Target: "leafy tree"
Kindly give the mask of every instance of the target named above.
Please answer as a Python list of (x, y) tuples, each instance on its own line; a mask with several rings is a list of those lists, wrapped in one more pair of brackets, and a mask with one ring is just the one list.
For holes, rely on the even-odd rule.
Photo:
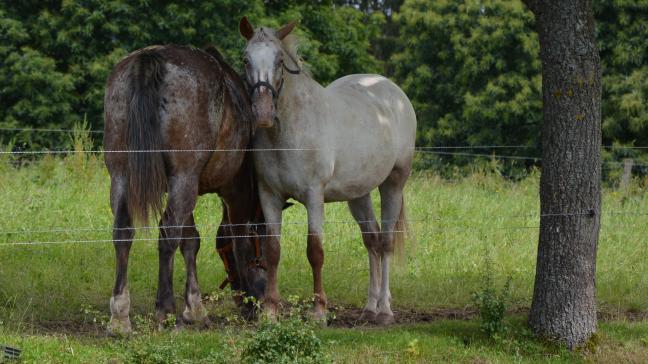
[[(528, 149), (499, 150), (498, 154), (538, 155), (540, 112), (540, 66), (534, 16), (517, 0), (211, 0), (141, 1), (111, 0), (16, 1), (0, 0), (0, 127), (68, 128), (86, 117), (92, 130), (103, 128), (102, 108), (105, 79), (115, 63), (131, 51), (152, 44), (178, 43), (200, 47), (210, 43), (219, 47), (234, 68), (241, 70), (241, 51), (244, 43), (237, 31), (239, 18), (246, 14), (255, 25), (279, 26), (291, 20), (301, 19), (297, 32), (301, 39), (300, 51), (314, 77), (323, 84), (349, 73), (382, 73), (394, 78), (412, 99), (419, 119), (418, 146), (478, 145), (482, 144), (527, 145)], [(648, 15), (648, 0), (593, 0), (603, 69), (603, 135), (605, 143), (648, 145), (648, 30), (644, 20)], [(69, 141), (69, 136), (59, 134), (0, 132), (0, 140), (16, 139), (17, 148), (63, 148)], [(638, 154), (620, 150), (616, 156)], [(491, 151), (480, 149), (473, 152), (486, 153)]]
[[(413, 101), (419, 121), (418, 144), (432, 146), (496, 144), (536, 146), (538, 138), (538, 128), (541, 115), (540, 79), (537, 34), (531, 30), (535, 19), (520, 1), (500, 0), (462, 1), (439, 0), (435, 1), (415, 0), (405, 2), (396, 17), (400, 25), (400, 39), (403, 49), (390, 60), (396, 70), (394, 76)], [(533, 153), (534, 151), (520, 151), (512, 150), (508, 153), (520, 152)]]
[[(0, 56), (3, 60), (0, 70), (0, 127), (71, 128), (73, 124), (87, 117), (91, 129), (101, 129), (103, 125), (102, 109), (105, 80), (114, 65), (129, 52), (153, 44), (186, 44), (199, 47), (212, 43), (222, 50), (227, 60), (236, 68), (241, 69), (241, 53), (244, 43), (237, 30), (239, 19), (245, 14), (259, 25), (278, 26), (290, 20), (301, 19), (300, 34), (303, 39), (302, 52), (316, 78), (325, 84), (344, 74), (363, 72), (379, 72), (382, 63), (370, 54), (371, 39), (379, 34), (383, 18), (382, 14), (366, 14), (352, 7), (337, 7), (332, 2), (239, 0), (159, 1), (155, 2), (139, 1), (63, 0), (65, 1), (0, 1)], [(62, 148), (69, 142), (69, 136), (59, 134), (0, 132), (0, 139), (16, 138), (18, 148)]]
[[(101, 129), (103, 125), (102, 109), (105, 80), (118, 60), (133, 50), (152, 44), (178, 43), (200, 46), (210, 43), (219, 45), (230, 59), (238, 59), (237, 52), (244, 44), (236, 32), (238, 20), (243, 14), (257, 14), (263, 11), (263, 2), (242, 0), (157, 2), (102, 1), (98, 0), (77, 1), (65, 0), (61, 2), (6, 2), (0, 7), (1, 55), (6, 61), (0, 69), (0, 127), (47, 127), (67, 129), (86, 116), (92, 129)], [(24, 148), (63, 147), (69, 138), (65, 135), (22, 133), (9, 135), (18, 139), (18, 146)]]
[(648, 0), (629, 1), (625, 0), (599, 0), (594, 2), (594, 8), (597, 19), (597, 38), (603, 65), (603, 90), (604, 94), (603, 111), (603, 122), (604, 140), (607, 145), (616, 142), (623, 144), (648, 145), (648, 29), (645, 22), (648, 17)]
[(329, 1), (316, 2), (312, 1), (294, 1), (269, 1), (266, 7), (266, 18), (262, 20), (265, 25), (277, 27), (291, 20), (300, 19), (300, 23), (297, 29), (300, 40), (300, 52), (312, 72), (315, 79), (325, 85), (344, 75), (354, 73), (382, 73), (382, 62), (371, 54), (372, 41), (379, 37), (385, 20), (383, 13), (366, 14), (353, 7), (347, 6), (337, 7)]

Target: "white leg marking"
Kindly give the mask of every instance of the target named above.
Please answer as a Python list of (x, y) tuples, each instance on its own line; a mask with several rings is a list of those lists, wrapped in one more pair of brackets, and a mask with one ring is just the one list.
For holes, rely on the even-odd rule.
[(182, 315), (184, 320), (188, 322), (200, 322), (207, 317), (207, 311), (202, 303), (201, 298), (200, 292), (188, 294), (188, 298), (185, 304), (185, 308)]
[(374, 314), (377, 312), (378, 302), (380, 292), (381, 288), (381, 269), (380, 258), (376, 252), (368, 249), (369, 263), (370, 272), (369, 273), (369, 278), (368, 299), (363, 311), (373, 312)]
[(123, 294), (111, 297), (110, 302), (111, 317), (109, 331), (114, 334), (123, 334), (130, 333), (132, 329), (129, 317), (130, 303), (130, 297), (128, 289), (126, 287), (122, 293)]

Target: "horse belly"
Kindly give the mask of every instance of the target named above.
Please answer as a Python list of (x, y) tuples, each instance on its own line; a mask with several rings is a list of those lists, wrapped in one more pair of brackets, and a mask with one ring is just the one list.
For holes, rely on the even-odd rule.
[[(325, 202), (342, 201), (346, 201), (364, 196), (382, 184), (389, 175), (393, 168), (396, 159), (395, 155), (374, 154), (372, 158), (359, 158), (355, 157), (346, 159), (348, 153), (344, 153), (339, 159), (335, 166), (334, 172), (332, 177), (325, 186), (324, 192)], [(347, 159), (343, 161), (339, 160)]]

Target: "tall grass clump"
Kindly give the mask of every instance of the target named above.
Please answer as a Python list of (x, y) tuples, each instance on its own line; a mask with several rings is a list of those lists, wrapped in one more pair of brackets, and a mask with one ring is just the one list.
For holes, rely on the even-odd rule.
[(4, 145), (0, 139), (0, 151), (4, 153), (0, 153), (0, 181), (2, 181), (3, 177), (7, 175), (9, 171), (12, 167), (12, 155), (8, 153), (11, 152), (14, 146), (13, 142), (7, 143), (9, 144)]
[(91, 131), (86, 118), (84, 117), (83, 121), (74, 124), (70, 138), (70, 146), (74, 153), (65, 159), (67, 169), (70, 174), (81, 174), (84, 178), (89, 178), (92, 173), (89, 167), (95, 165), (97, 161), (97, 157), (92, 153), (88, 152), (92, 150), (94, 143), (92, 138)]

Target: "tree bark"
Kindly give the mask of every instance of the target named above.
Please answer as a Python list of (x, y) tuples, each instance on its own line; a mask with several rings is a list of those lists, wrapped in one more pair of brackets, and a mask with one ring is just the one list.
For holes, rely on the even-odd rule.
[(595, 24), (590, 0), (527, 0), (527, 4), (535, 15), (540, 44), (540, 53), (542, 65), (543, 113), (542, 140), (542, 168), (540, 192), (541, 214), (535, 284), (529, 324), (537, 335), (564, 343), (572, 349), (586, 342), (596, 330), (595, 272), (597, 247), (600, 223), (601, 191), (601, 78), (599, 53), (595, 43)]

